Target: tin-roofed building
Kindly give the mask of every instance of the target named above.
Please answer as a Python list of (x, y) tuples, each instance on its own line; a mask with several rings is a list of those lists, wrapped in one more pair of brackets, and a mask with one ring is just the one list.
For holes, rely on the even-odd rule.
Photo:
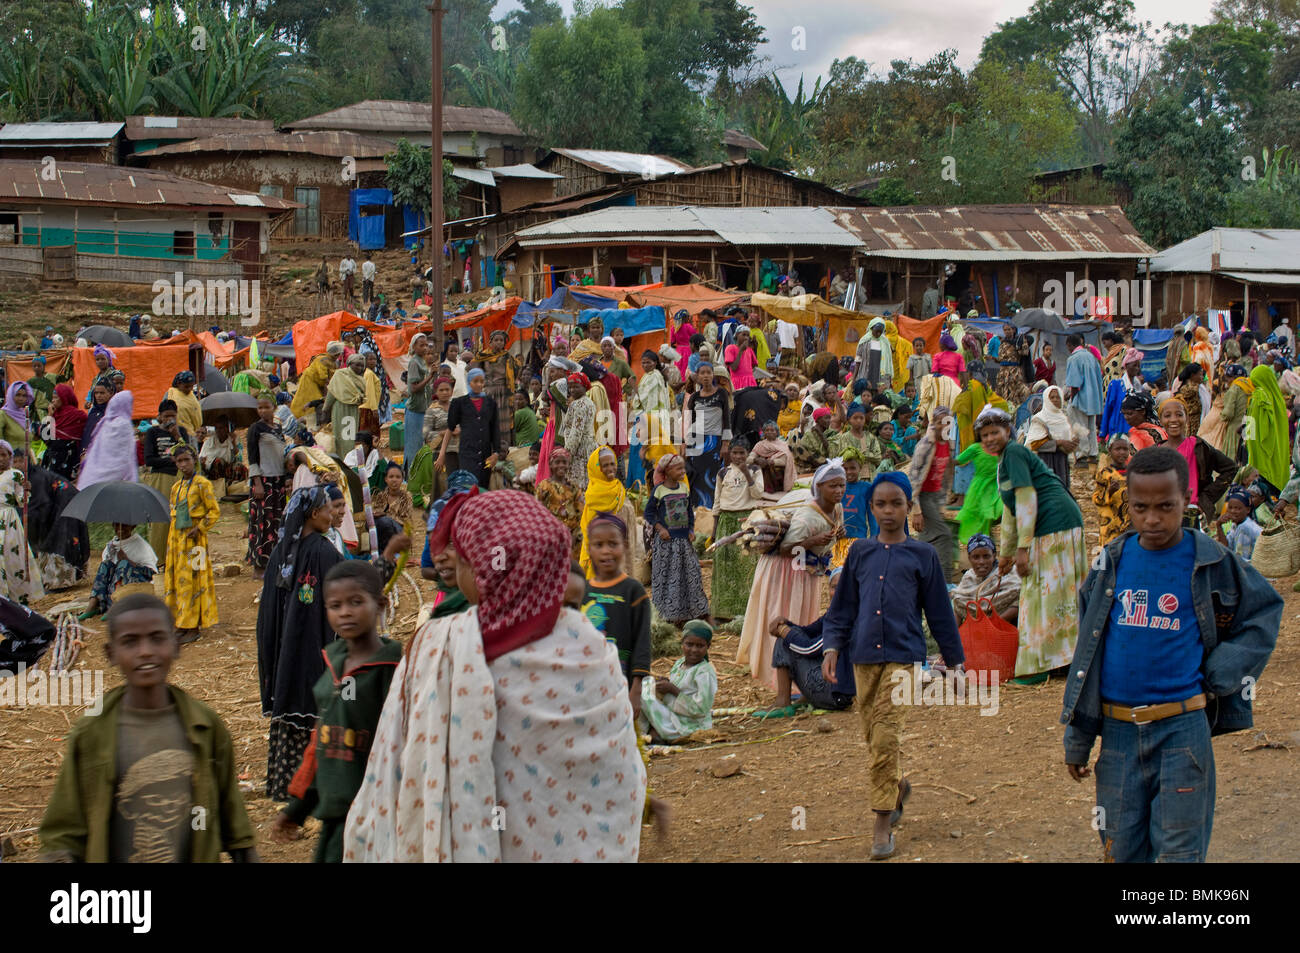
[(1160, 252), (1150, 260), (1157, 316), (1168, 327), (1190, 314), (1206, 315), (1207, 310), (1229, 310), (1233, 329), (1249, 328), (1267, 333), (1287, 318), (1293, 331), (1300, 323), (1300, 229), (1251, 229), (1222, 227), (1210, 229)]
[(88, 163), (59, 162), (47, 176), (40, 165), (29, 161), (0, 161), (0, 275), (27, 279), (111, 281), (125, 283), (152, 283), (181, 271), (194, 277), (260, 277), (272, 218), (298, 208), (293, 201), (186, 179), (161, 171)]
[[(469, 159), (483, 159), (490, 165), (507, 165), (532, 161), (536, 153), (527, 137), (507, 114), (495, 109), (444, 105), (442, 118), (444, 155)], [(367, 100), (288, 123), (286, 128), (296, 131), (332, 130), (347, 131), (380, 138), (395, 143), (402, 138), (427, 147), (431, 145), (432, 108), (429, 102)]]
[(124, 125), (120, 122), (37, 122), (33, 123), (9, 123), (0, 129), (0, 160), (9, 159), (35, 161), (51, 158), (56, 161), (105, 163), (114, 164), (118, 162), (119, 145)]
[[(130, 161), (199, 181), (292, 200), (302, 206), (294, 215), (277, 226), (275, 239), (311, 236), (342, 238), (348, 234), (351, 193), (356, 188), (385, 188), (386, 168), (383, 156), (393, 149), (388, 139), (345, 131), (267, 132), (224, 134), (167, 145), (134, 154)], [(394, 224), (394, 236), (400, 236), (401, 222)]]

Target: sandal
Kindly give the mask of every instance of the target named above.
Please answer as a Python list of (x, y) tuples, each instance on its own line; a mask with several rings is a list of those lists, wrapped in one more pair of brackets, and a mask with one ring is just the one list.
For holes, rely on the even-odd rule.
[(1011, 680), (1011, 684), (1021, 686), (1030, 686), (1042, 684), (1047, 681), (1050, 673), (1044, 672), (1039, 674), (1016, 677)]
[(753, 717), (760, 719), (775, 719), (792, 717), (796, 715), (797, 711), (795, 706), (793, 704), (761, 712), (754, 712)]
[(898, 806), (891, 812), (890, 821), (891, 828), (899, 824), (903, 815), (906, 802), (910, 796), (912, 788), (909, 780), (905, 777), (900, 780)]
[(888, 843), (883, 846), (877, 845), (873, 843), (871, 850), (870, 857), (872, 861), (884, 860), (893, 856), (895, 852), (895, 837), (891, 831)]

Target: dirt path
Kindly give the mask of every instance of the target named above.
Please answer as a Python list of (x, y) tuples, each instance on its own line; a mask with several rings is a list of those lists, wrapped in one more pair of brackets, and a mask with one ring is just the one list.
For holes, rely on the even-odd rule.
[[(765, 723), (742, 715), (718, 718), (710, 745), (695, 745), (651, 760), (651, 786), (674, 810), (671, 832), (665, 841), (647, 832), (641, 850), (644, 861), (844, 861), (864, 859), (870, 839), (865, 750), (855, 714), (838, 713)], [(1058, 680), (1032, 688), (1001, 686), (998, 713), (985, 716), (973, 707), (921, 707), (910, 712), (904, 741), (905, 767), (914, 785), (894, 861), (1098, 861), (1101, 851), (1089, 824), (1094, 795), (1092, 783), (1075, 784), (1063, 772), (1059, 718), (1062, 683)], [(1300, 763), (1300, 598), (1287, 579), (1276, 582), (1288, 601), (1279, 646), (1258, 688), (1255, 730), (1217, 738), (1218, 803), (1211, 861), (1293, 861), (1300, 858)], [(183, 652), (171, 680), (218, 710), (232, 732), (250, 813), (265, 860), (307, 861), (313, 848), (311, 837), (289, 845), (274, 844), (267, 835), (277, 806), (264, 797), (267, 721), (261, 717), (257, 685), (255, 623), (260, 586), (244, 568), (239, 576), (216, 580), (221, 624)], [(11, 838), (21, 861), (35, 860), (38, 846), (34, 833), (63, 757), (64, 738), (81, 710), (62, 708), (0, 708), (0, 839)], [(736, 636), (720, 636), (711, 654), (721, 679), (717, 707), (769, 705), (773, 696), (750, 680), (734, 659)], [(242, 515), (225, 503), (211, 545), (215, 565), (238, 562), (244, 550)], [(102, 626), (98, 626), (77, 667), (104, 670), (107, 688), (121, 681), (103, 662)], [(396, 636), (409, 635), (416, 608), (411, 589), (402, 582)], [(87, 595), (86, 587), (51, 595), (37, 606), (43, 610)], [(655, 672), (666, 672), (672, 659), (658, 659)], [(720, 775), (738, 762), (741, 770), (727, 778)], [(1265, 740), (1291, 747), (1259, 747)]]

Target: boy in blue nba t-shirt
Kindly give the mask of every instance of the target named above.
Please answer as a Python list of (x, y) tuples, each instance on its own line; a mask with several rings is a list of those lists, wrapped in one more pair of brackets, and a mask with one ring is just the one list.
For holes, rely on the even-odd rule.
[(1096, 766), (1098, 824), (1107, 861), (1123, 862), (1204, 862), (1208, 850), (1215, 805), (1215, 768), (1210, 736), (1250, 727), (1254, 686), (1274, 647), (1283, 605), (1281, 597), (1257, 571), (1206, 535), (1180, 525), (1188, 502), (1189, 469), (1183, 456), (1169, 447), (1150, 447), (1132, 457), (1127, 473), (1131, 531), (1102, 550), (1081, 590), (1079, 637), (1066, 688), (1062, 722), (1068, 726), (1064, 740), (1067, 771), (1078, 782), (1091, 773), (1087, 766), (1094, 739), (1100, 734), (1102, 747)]

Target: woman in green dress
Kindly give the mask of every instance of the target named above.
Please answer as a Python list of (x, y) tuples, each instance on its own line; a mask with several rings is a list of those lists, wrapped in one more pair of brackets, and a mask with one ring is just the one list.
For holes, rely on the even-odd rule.
[(1054, 472), (1027, 447), (1011, 441), (1012, 419), (1005, 410), (989, 405), (976, 418), (974, 431), (985, 452), (998, 458), (997, 484), (1004, 506), (1002, 515), (1000, 572), (1007, 573), (1014, 564), (1022, 581), (1018, 617), (1019, 643), (1015, 671), (1017, 684), (1031, 684), (1045, 680), (1050, 671), (1070, 664), (1078, 637), (1078, 591), (1088, 571), (1081, 510)]
[(960, 525), (959, 532), (960, 542), (964, 547), (972, 535), (988, 535), (993, 524), (1001, 518), (1004, 506), (999, 494), (997, 476), (998, 458), (985, 451), (981, 443), (975, 442), (968, 447), (955, 459), (958, 466), (974, 463), (975, 473), (958, 516)]

